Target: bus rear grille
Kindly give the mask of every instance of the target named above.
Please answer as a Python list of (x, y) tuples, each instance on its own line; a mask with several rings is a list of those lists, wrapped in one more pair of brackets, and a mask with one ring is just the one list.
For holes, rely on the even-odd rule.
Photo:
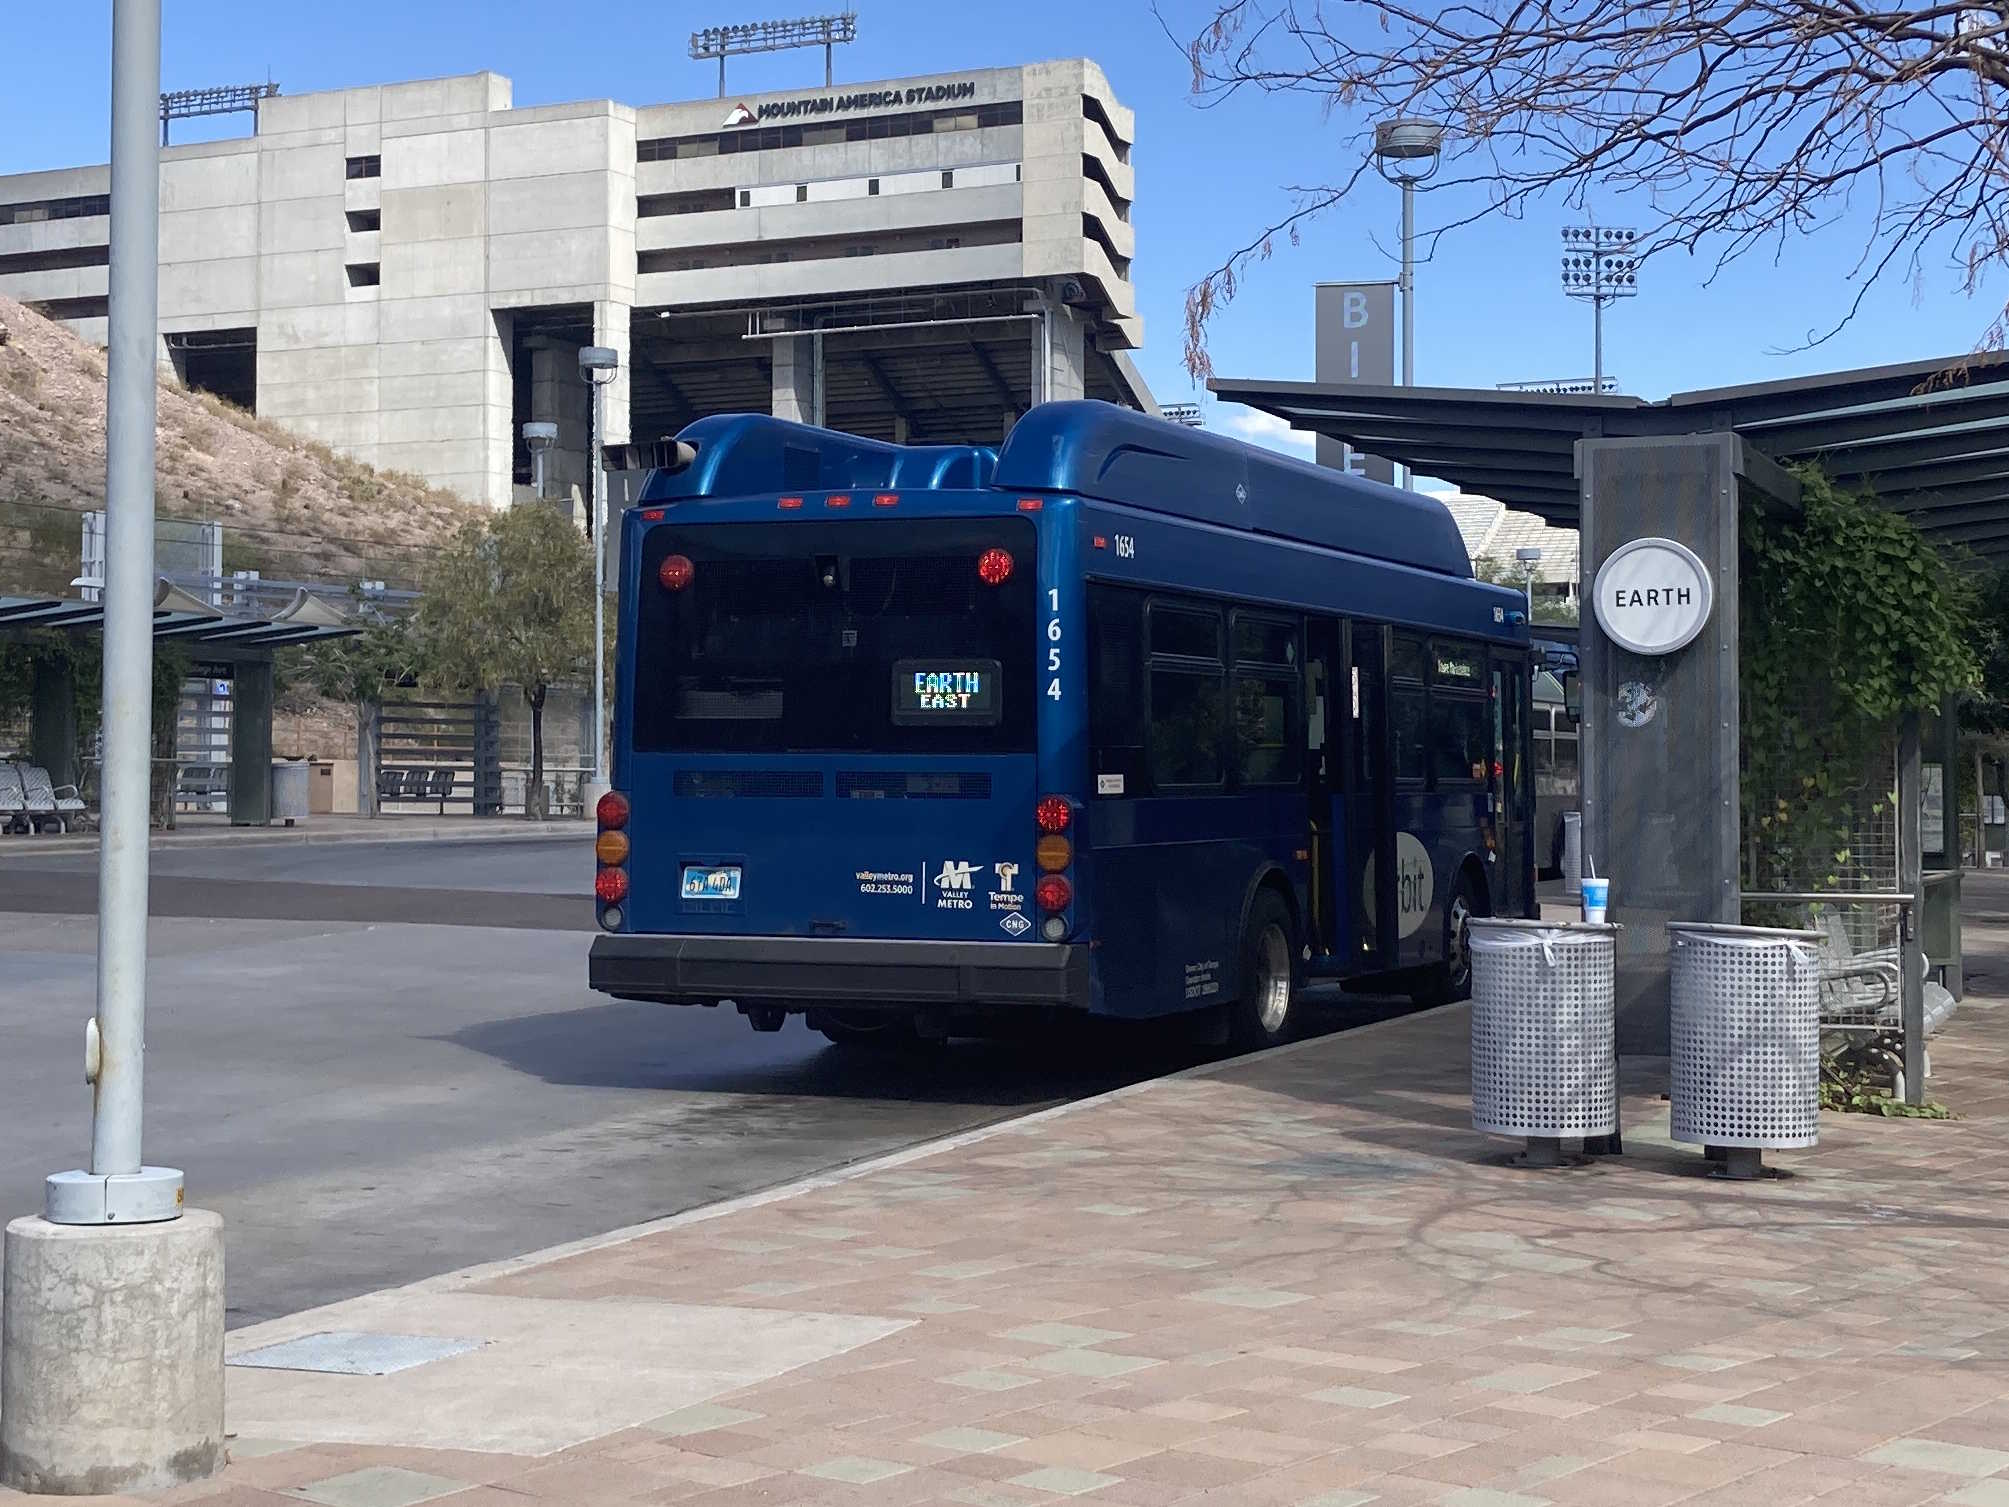
[(678, 770), (674, 776), (673, 791), (678, 798), (815, 798), (824, 794), (823, 775), (818, 771), (772, 770)]
[(917, 798), (924, 799), (988, 799), (993, 791), (989, 773), (940, 774), (839, 771), (836, 776), (836, 793), (839, 798), (877, 799)]

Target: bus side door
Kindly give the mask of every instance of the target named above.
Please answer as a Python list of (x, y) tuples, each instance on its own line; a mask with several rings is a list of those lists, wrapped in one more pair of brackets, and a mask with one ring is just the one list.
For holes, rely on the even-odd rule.
[(1346, 870), (1341, 891), (1347, 898), (1349, 971), (1372, 972), (1396, 967), (1397, 911), (1396, 849), (1387, 688), (1385, 630), (1380, 625), (1349, 621), (1341, 623), (1345, 671), (1337, 680), (1344, 774), (1342, 855)]
[(1495, 653), (1492, 669), (1492, 691), (1494, 710), (1493, 822), (1498, 844), (1498, 881), (1495, 894), (1495, 913), (1504, 916), (1534, 915), (1532, 829), (1535, 808), (1528, 709), (1531, 686), (1529, 663), (1524, 656)]

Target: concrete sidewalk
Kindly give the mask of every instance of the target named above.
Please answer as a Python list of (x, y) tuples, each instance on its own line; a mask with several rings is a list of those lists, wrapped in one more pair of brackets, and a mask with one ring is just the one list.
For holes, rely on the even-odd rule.
[[(315, 815), (296, 826), (233, 827), (223, 818), (183, 817), (176, 830), (152, 832), (149, 845), (154, 851), (193, 848), (281, 843), (318, 844), (515, 840), (550, 837), (590, 838), (594, 827), (584, 819), (529, 821), (519, 817), (392, 815), (372, 818), (349, 815)], [(27, 834), (0, 835), (0, 855), (10, 860), (55, 854), (96, 853), (99, 845), (98, 833), (57, 835)]]
[[(1818, 1149), (1771, 1157), (1786, 1177), (1743, 1185), (1704, 1178), (1696, 1151), (1667, 1143), (1667, 1106), (1651, 1091), (1627, 1096), (1627, 1157), (1560, 1173), (1518, 1172), (1468, 1126), (1465, 1012), (1439, 1011), (1148, 1084), (752, 1200), (234, 1332), (233, 1357), (323, 1332), (441, 1337), (462, 1352), (378, 1377), (232, 1366), (234, 1462), (222, 1479), (166, 1497), (175, 1504), (510, 1507), (541, 1502), (976, 1504), (1204, 1502), (1269, 1507), (1791, 1504), (2009, 1503), (2009, 1010), (1973, 995), (1935, 1051), (1934, 1094), (1964, 1117), (1953, 1124), (1827, 1116)], [(2001, 914), (1969, 925), (1971, 975), (1990, 992), (2009, 976)]]

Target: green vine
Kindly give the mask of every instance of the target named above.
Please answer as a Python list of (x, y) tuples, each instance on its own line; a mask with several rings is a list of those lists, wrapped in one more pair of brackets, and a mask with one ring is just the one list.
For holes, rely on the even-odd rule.
[(1740, 583), (1742, 812), (1749, 888), (1779, 890), (1841, 888), (1857, 855), (1850, 850), (1859, 814), (1883, 815), (1892, 797), (1887, 750), (1895, 722), (1905, 711), (1926, 711), (1975, 687), (1980, 680), (1978, 593), (1969, 575), (1935, 551), (1909, 521), (1878, 505), (1871, 494), (1841, 491), (1814, 467), (1801, 467), (1799, 509), (1742, 509)]
[(1889, 1072), (1878, 1059), (1880, 1049), (1857, 1041), (1823, 1059), (1820, 1086), (1820, 1106), (1823, 1111), (1866, 1114), (1888, 1118), (1947, 1120), (1957, 1118), (1949, 1108), (1932, 1100), (1914, 1105), (1892, 1096)]

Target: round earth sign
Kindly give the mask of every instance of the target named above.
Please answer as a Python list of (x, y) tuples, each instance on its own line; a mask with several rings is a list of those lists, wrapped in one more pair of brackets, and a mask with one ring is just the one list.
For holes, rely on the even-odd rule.
[(1707, 569), (1693, 551), (1678, 542), (1662, 538), (1641, 538), (1624, 544), (1608, 558), (1598, 572), (1593, 589), (1594, 609), (1598, 621), (1611, 641), (1638, 655), (1659, 656), (1675, 653), (1693, 641), (1707, 623), (1713, 606), (1713, 585)]

